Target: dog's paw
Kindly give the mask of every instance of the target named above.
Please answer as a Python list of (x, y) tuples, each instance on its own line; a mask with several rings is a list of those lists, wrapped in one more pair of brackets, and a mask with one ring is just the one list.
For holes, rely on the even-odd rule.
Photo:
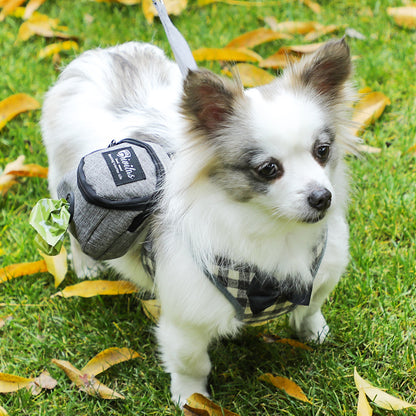
[(172, 381), (171, 387), (172, 401), (176, 404), (182, 408), (187, 403), (187, 399), (194, 393), (199, 393), (205, 396), (205, 397), (209, 397), (206, 387), (206, 378), (191, 377), (191, 376), (175, 373), (170, 376)]
[(290, 325), (295, 331), (297, 336), (302, 340), (316, 343), (320, 344), (324, 342), (326, 338), (329, 333), (329, 327), (327, 324), (325, 319), (320, 311), (314, 313), (316, 314), (303, 316), (301, 319), (294, 313), (290, 316)]
[(72, 263), (73, 270), (79, 279), (92, 279), (98, 277), (103, 270), (102, 264), (94, 260), (88, 256), (82, 253), (81, 254), (73, 255), (71, 252), (68, 256), (68, 260)]

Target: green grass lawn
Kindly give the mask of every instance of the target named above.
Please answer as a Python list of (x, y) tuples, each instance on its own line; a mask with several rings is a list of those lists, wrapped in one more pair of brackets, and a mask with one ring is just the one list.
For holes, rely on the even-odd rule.
[[(328, 341), (311, 352), (281, 344), (266, 344), (258, 335), (272, 332), (284, 338), (293, 336), (285, 317), (265, 327), (248, 328), (237, 339), (218, 342), (212, 348), (213, 371), (210, 379), (213, 401), (241, 415), (355, 415), (358, 395), (353, 378), (354, 366), (364, 378), (411, 402), (416, 402), (416, 359), (415, 348), (416, 326), (416, 220), (416, 153), (407, 151), (416, 141), (416, 32), (396, 26), (386, 12), (387, 7), (403, 5), (400, 0), (321, 0), (322, 13), (317, 15), (298, 0), (266, 1), (262, 7), (244, 7), (217, 3), (201, 8), (191, 0), (188, 9), (173, 20), (193, 49), (204, 47), (223, 47), (236, 36), (264, 25), (263, 17), (273, 15), (279, 20), (310, 20), (342, 26), (337, 35), (342, 36), (346, 27), (353, 28), (366, 36), (366, 40), (349, 39), (355, 66), (354, 78), (358, 88), (368, 86), (387, 95), (392, 101), (380, 119), (363, 133), (365, 143), (382, 149), (380, 154), (349, 157), (352, 189), (349, 215), (351, 231), (351, 261), (345, 276), (325, 306), (324, 312), (332, 331)], [(56, 389), (33, 396), (26, 390), (0, 396), (0, 404), (12, 415), (178, 415), (182, 413), (170, 403), (169, 379), (160, 366), (151, 322), (145, 317), (135, 296), (80, 298), (49, 298), (55, 291), (52, 275), (45, 273), (15, 279), (0, 285), (0, 317), (12, 315), (13, 319), (0, 329), (0, 372), (35, 378), (46, 368), (58, 382)], [(152, 41), (170, 53), (160, 22), (148, 25), (139, 7), (89, 1), (47, 0), (39, 11), (55, 18), (79, 39), (80, 52), (62, 52), (62, 67), (83, 50), (134, 40)], [(51, 41), (36, 36), (25, 42), (15, 42), (21, 20), (16, 17), (7, 17), (0, 25), (0, 100), (23, 91), (42, 102), (44, 94), (58, 76), (50, 57), (40, 61), (36, 54)], [(29, 212), (38, 199), (49, 196), (44, 179), (29, 178), (20, 180), (0, 201), (0, 266), (41, 259), (33, 243), (34, 233), (28, 222)], [(95, 354), (109, 347), (130, 347), (144, 358), (115, 365), (97, 378), (125, 396), (126, 400), (105, 401), (77, 391), (63, 372), (50, 363), (53, 358), (68, 360), (80, 368)], [(26, 155), (26, 162), (48, 165), (38, 124), (40, 111), (20, 114), (0, 131), (0, 164), (2, 168), (21, 154)], [(264, 372), (288, 377), (300, 385), (313, 404), (298, 401), (257, 379)], [(275, 41), (255, 49), (266, 58), (289, 41)], [(62, 286), (78, 282), (71, 270)], [(374, 415), (393, 415), (388, 411), (375, 409)], [(205, 63), (206, 67), (219, 71), (219, 64)], [(297, 36), (290, 43), (303, 43), (303, 37)], [(333, 35), (328, 35), (319, 40), (329, 40)]]

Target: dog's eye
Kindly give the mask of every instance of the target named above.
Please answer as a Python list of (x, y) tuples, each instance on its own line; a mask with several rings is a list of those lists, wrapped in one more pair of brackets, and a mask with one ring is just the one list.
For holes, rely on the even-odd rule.
[(283, 168), (280, 163), (276, 160), (272, 160), (262, 164), (255, 169), (256, 172), (262, 179), (271, 180), (281, 177), (283, 174)]
[(326, 144), (322, 144), (315, 147), (314, 154), (315, 158), (321, 163), (325, 163), (328, 159), (330, 152), (330, 146)]

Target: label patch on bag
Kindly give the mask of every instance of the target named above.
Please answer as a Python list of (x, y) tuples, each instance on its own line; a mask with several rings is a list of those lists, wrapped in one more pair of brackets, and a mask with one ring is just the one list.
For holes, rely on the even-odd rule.
[(103, 156), (112, 175), (115, 185), (118, 186), (146, 179), (146, 176), (136, 155), (131, 147), (124, 147), (126, 148), (117, 149), (102, 153)]

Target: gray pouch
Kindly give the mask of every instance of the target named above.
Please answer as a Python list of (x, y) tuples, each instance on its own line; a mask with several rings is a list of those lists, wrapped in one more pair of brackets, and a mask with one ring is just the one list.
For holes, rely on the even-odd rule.
[(117, 143), (113, 141), (108, 148), (96, 151), (85, 156), (81, 160), (77, 170), (66, 174), (58, 186), (58, 196), (67, 200), (70, 205), (71, 220), (68, 229), (80, 244), (82, 251), (96, 260), (106, 260), (116, 258), (125, 254), (146, 225), (146, 220), (151, 213), (157, 200), (170, 159), (163, 147), (153, 143), (131, 139), (124, 139)]

